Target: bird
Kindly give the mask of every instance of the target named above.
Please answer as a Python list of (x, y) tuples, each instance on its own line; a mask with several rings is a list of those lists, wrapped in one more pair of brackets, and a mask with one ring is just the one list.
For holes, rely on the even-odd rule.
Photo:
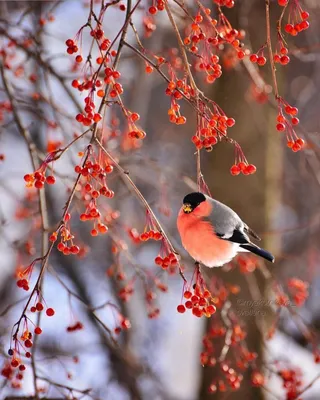
[(236, 256), (238, 252), (251, 252), (273, 263), (275, 259), (272, 254), (253, 243), (250, 238), (261, 240), (259, 236), (244, 222), (241, 219), (238, 214), (226, 205), (200, 192), (193, 192), (185, 196), (177, 218), (177, 226), (181, 239), (182, 245), (194, 260), (210, 268), (215, 267), (220, 267), (229, 262)]

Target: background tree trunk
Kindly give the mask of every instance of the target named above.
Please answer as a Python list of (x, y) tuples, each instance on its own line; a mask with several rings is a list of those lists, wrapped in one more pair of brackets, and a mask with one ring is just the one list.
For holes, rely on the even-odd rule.
[[(238, 71), (234, 69), (225, 72), (213, 87), (213, 93), (212, 98), (220, 105), (227, 116), (236, 118), (236, 123), (231, 136), (239, 142), (249, 162), (257, 166), (256, 174), (249, 176), (240, 176), (234, 177), (227, 173), (233, 163), (233, 147), (226, 143), (219, 143), (207, 159), (203, 170), (204, 176), (213, 197), (225, 203), (235, 210), (245, 222), (257, 232), (263, 239), (261, 245), (271, 251), (276, 251), (276, 245), (272, 243), (270, 237), (263, 238), (263, 233), (268, 229), (272, 214), (281, 194), (280, 180), (282, 176), (281, 168), (282, 162), (280, 143), (280, 136), (276, 136), (274, 126), (276, 119), (276, 111), (274, 107), (263, 106), (252, 100), (249, 106), (243, 99), (248, 97), (248, 87), (250, 87), (250, 78), (241, 69), (243, 65), (239, 66)], [(231, 282), (241, 287), (241, 291), (237, 298), (243, 300), (252, 300), (252, 290), (259, 288), (259, 293), (267, 299), (266, 280), (259, 271), (253, 272), (253, 282), (240, 272), (238, 268), (227, 273), (218, 269), (201, 268), (207, 281), (213, 276), (221, 278), (225, 282)], [(252, 48), (257, 50), (265, 41), (265, 15), (264, 2), (254, 2), (250, 10), (247, 9), (251, 2), (244, 2), (243, 6), (250, 21), (249, 33), (252, 41)], [(262, 336), (259, 327), (258, 316), (251, 315), (247, 317), (241, 315), (241, 319), (246, 324), (247, 334), (246, 340), (249, 350), (259, 354), (258, 359), (263, 361)], [(198, 398), (204, 400), (225, 398), (225, 393), (208, 394), (208, 389), (212, 381), (224, 377), (218, 364), (214, 367), (203, 367)], [(252, 386), (250, 376), (252, 371), (250, 368), (245, 374), (240, 390), (233, 393), (228, 393), (228, 400), (254, 399), (259, 400), (264, 398), (262, 390)], [(227, 15), (233, 26), (238, 26), (241, 18), (241, 8), (237, 8)], [(266, 310), (266, 317), (270, 322), (272, 317), (271, 310)], [(232, 304), (232, 308), (240, 311), (238, 304)], [(232, 362), (232, 350), (226, 357)], [(224, 337), (217, 349), (222, 349), (224, 342)], [(265, 70), (265, 77), (269, 83), (268, 75), (269, 71)], [(212, 321), (207, 321), (207, 331)]]

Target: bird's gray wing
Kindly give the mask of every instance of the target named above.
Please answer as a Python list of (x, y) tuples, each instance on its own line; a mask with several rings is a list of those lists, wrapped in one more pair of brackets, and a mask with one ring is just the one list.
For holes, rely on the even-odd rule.
[(274, 258), (272, 254), (252, 243), (248, 235), (250, 235), (255, 238), (260, 239), (257, 234), (249, 228), (233, 210), (227, 206), (207, 196), (207, 200), (212, 203), (212, 211), (208, 219), (214, 227), (215, 232), (221, 239), (230, 241), (238, 244), (241, 248), (263, 257), (269, 261), (274, 262)]
[(234, 234), (238, 236), (240, 241), (240, 232), (246, 239), (248, 243), (249, 239), (245, 231), (246, 226), (238, 215), (229, 207), (222, 203), (207, 196), (207, 200), (212, 204), (212, 212), (208, 218), (215, 230), (216, 234), (222, 238), (227, 239), (231, 238)]
[(250, 228), (241, 219), (236, 212), (235, 212), (229, 207), (222, 203), (207, 196), (207, 200), (212, 203), (212, 212), (208, 218), (215, 229), (216, 234), (223, 239), (225, 239), (237, 243), (242, 244), (251, 243), (249, 235), (258, 240), (260, 240), (259, 236)]

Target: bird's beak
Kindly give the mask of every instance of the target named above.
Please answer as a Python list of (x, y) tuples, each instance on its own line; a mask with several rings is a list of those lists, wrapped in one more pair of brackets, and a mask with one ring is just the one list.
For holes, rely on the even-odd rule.
[(184, 213), (190, 213), (192, 212), (192, 208), (190, 204), (187, 203), (183, 205), (183, 209)]

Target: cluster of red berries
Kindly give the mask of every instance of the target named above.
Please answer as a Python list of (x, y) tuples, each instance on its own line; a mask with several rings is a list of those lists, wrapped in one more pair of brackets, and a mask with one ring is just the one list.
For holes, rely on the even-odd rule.
[(17, 274), (18, 279), (19, 278), (16, 283), (18, 287), (23, 289), (26, 291), (30, 290), (29, 289), (29, 281), (31, 277), (33, 271), (34, 265), (42, 259), (38, 258), (34, 260), (33, 261), (30, 265), (28, 265), (23, 271), (19, 271)]
[[(104, 75), (105, 75), (104, 79), (104, 83), (108, 85), (113, 85), (111, 90), (110, 93), (110, 97), (114, 98), (123, 93), (123, 90), (122, 85), (117, 82), (116, 81), (121, 78), (121, 74), (118, 70), (110, 68), (111, 67), (106, 67), (104, 70)], [(97, 95), (100, 97), (103, 97), (101, 96)]]
[(61, 242), (60, 241), (57, 246), (58, 251), (64, 253), (62, 254), (67, 256), (72, 254), (74, 255), (79, 254), (80, 250), (80, 247), (76, 245), (67, 246), (65, 243)]
[(25, 278), (17, 280), (17, 283), (16, 283), (18, 287), (24, 289), (26, 291), (30, 290), (29, 289), (29, 281), (26, 279)]
[(228, 8), (230, 8), (234, 7), (235, 3), (235, 0), (214, 0), (214, 3), (221, 7), (224, 6)]
[(85, 213), (80, 214), (80, 221), (94, 221), (94, 227), (91, 231), (91, 236), (96, 236), (107, 233), (108, 228), (105, 224), (101, 222), (101, 214), (97, 206), (97, 200), (100, 196), (104, 196), (108, 198), (114, 198), (114, 192), (108, 188), (106, 180), (107, 174), (110, 174), (113, 170), (113, 166), (109, 164), (109, 162), (103, 158), (103, 154), (100, 151), (99, 156), (100, 161), (98, 163), (95, 159), (93, 163), (91, 160), (87, 160), (84, 166), (82, 167), (78, 165), (75, 168), (75, 172), (81, 175), (84, 181), (81, 186), (84, 200), (89, 200)]
[[(220, 13), (218, 20), (210, 18), (211, 11), (209, 8), (203, 9), (203, 16), (199, 10), (190, 27), (188, 35), (184, 39), (184, 44), (190, 48), (188, 49), (199, 57), (199, 61), (196, 66), (197, 69), (205, 72), (206, 76), (205, 78), (207, 83), (212, 83), (217, 79), (221, 77), (222, 73), (221, 65), (219, 63), (219, 58), (216, 52), (220, 50), (223, 46), (225, 44), (231, 45), (236, 52), (238, 59), (243, 59), (247, 53), (243, 49), (243, 44), (241, 41), (244, 37), (244, 31), (239, 31), (233, 28), (228, 20), (223, 13)], [(213, 29), (214, 35), (209, 37), (207, 28), (202, 24), (207, 23), (208, 21)], [(234, 2), (228, 2), (228, 4), (232, 4)]]
[(155, 259), (155, 264), (160, 266), (162, 269), (166, 270), (169, 268), (174, 268), (178, 265), (178, 261), (177, 257), (174, 253), (170, 252), (169, 254), (164, 257), (161, 257), (159, 254)]
[(11, 380), (13, 377), (14, 371), (12, 367), (10, 362), (6, 361), (3, 366), (1, 370), (1, 376), (2, 376), (8, 380)]
[[(74, 237), (71, 233), (70, 229), (68, 229), (68, 224), (71, 218), (71, 217), (70, 213), (66, 213), (66, 214), (64, 218), (65, 225), (60, 229), (61, 240), (58, 244), (57, 246), (57, 250), (67, 256), (73, 254), (75, 255), (80, 253), (80, 247), (76, 245), (74, 245), (73, 241)], [(58, 234), (55, 230), (50, 236), (49, 239), (51, 242), (55, 242), (57, 240)], [(69, 247), (67, 243), (70, 241), (70, 245)]]
[[(196, 65), (196, 68), (200, 71), (204, 71), (206, 75), (206, 82), (210, 84), (213, 84), (216, 80), (217, 79), (221, 77), (222, 73), (222, 67), (220, 63), (219, 64), (220, 59), (218, 55), (214, 54), (211, 54), (211, 56), (207, 58), (203, 57), (200, 62)], [(208, 43), (212, 43), (212, 39), (208, 39)], [(194, 36), (192, 40), (195, 40)]]
[(264, 55), (263, 48), (262, 48), (256, 53), (254, 53), (250, 55), (250, 60), (252, 63), (256, 63), (260, 66), (264, 66), (266, 64), (267, 60), (265, 56)]
[[(133, 283), (131, 282), (129, 283), (119, 290), (118, 295), (120, 299), (124, 302), (128, 302), (132, 295), (133, 295), (134, 291)], [(121, 275), (117, 274), (117, 280), (123, 280), (124, 278), (124, 277), (122, 278)], [(122, 279), (119, 279), (120, 276)]]
[(187, 83), (186, 79), (175, 79), (173, 72), (169, 71), (171, 74), (171, 81), (169, 82), (165, 92), (167, 96), (171, 96), (171, 105), (168, 111), (169, 119), (170, 122), (177, 125), (182, 125), (186, 123), (186, 117), (182, 116), (180, 112), (180, 106), (176, 103), (184, 97), (190, 98), (193, 94), (193, 90), (189, 84)]
[(230, 171), (231, 175), (235, 176), (240, 174), (241, 173), (245, 175), (250, 175), (255, 173), (256, 169), (255, 165), (251, 164), (249, 164), (240, 146), (237, 142), (234, 142), (235, 150), (235, 161), (234, 165), (230, 168)]
[(67, 52), (70, 56), (71, 55), (78, 52), (78, 47), (75, 43), (74, 40), (70, 39), (67, 39), (65, 43), (67, 47)]
[(24, 180), (26, 183), (26, 187), (30, 188), (35, 186), (38, 190), (43, 188), (45, 183), (51, 185), (55, 184), (56, 180), (54, 176), (53, 175), (45, 176), (49, 163), (53, 163), (57, 158), (57, 154), (61, 150), (54, 150), (56, 151), (49, 152), (40, 166), (34, 173), (24, 175)]
[(73, 324), (74, 325), (69, 325), (66, 329), (67, 332), (72, 332), (80, 330), (84, 329), (83, 328), (83, 324), (80, 322), (78, 321)]
[(194, 285), (193, 290), (185, 290), (183, 295), (186, 300), (185, 305), (181, 304), (177, 306), (177, 311), (180, 313), (184, 313), (188, 309), (192, 309), (192, 314), (200, 318), (200, 317), (205, 316), (209, 318), (216, 312), (216, 308), (213, 303), (213, 299), (210, 293), (207, 289), (203, 290), (198, 285)]
[[(21, 358), (20, 350), (21, 345), (20, 341), (15, 338), (15, 345), (13, 350), (11, 347), (8, 351), (8, 355), (11, 357), (11, 361), (6, 361), (1, 371), (1, 375), (7, 379), (12, 380), (11, 385), (14, 388), (20, 388), (21, 386), (20, 380), (21, 382), (24, 377), (23, 373), (26, 369), (26, 366), (22, 363)], [(21, 340), (23, 341), (23, 345), (24, 349), (30, 349), (33, 345), (32, 340), (32, 333), (26, 329), (21, 336)], [(43, 332), (39, 326), (34, 329), (35, 334), (39, 335)], [(31, 354), (29, 350), (25, 351), (25, 357), (30, 360)], [(17, 373), (14, 375), (14, 369), (17, 369)]]
[[(246, 53), (243, 49), (243, 43), (242, 41), (245, 37), (245, 30), (238, 30), (233, 28), (228, 20), (225, 15), (221, 13), (218, 21), (214, 19), (211, 20), (212, 25), (215, 26), (218, 33), (218, 36), (212, 39), (211, 44), (218, 49), (222, 47), (220, 46), (225, 42), (232, 46), (235, 51), (236, 51), (238, 60), (242, 60), (245, 57)], [(216, 39), (218, 41), (216, 44)]]
[(300, 32), (305, 30), (309, 28), (310, 24), (307, 20), (309, 18), (309, 14), (307, 11), (303, 11), (299, 5), (298, 6), (299, 10), (296, 12), (292, 11), (292, 17), (293, 23), (287, 23), (284, 28), (287, 33), (293, 36), (297, 36)]
[[(113, 166), (106, 162), (104, 166), (102, 163), (94, 162), (88, 160), (82, 168), (79, 164), (75, 168), (75, 172), (82, 175), (83, 177), (88, 178), (92, 177), (95, 180), (99, 179), (97, 180), (103, 181), (106, 177), (106, 175), (111, 173), (113, 170)], [(86, 192), (90, 193), (92, 190), (92, 186), (90, 185), (85, 188)], [(96, 192), (96, 194), (92, 196), (98, 198), (99, 197)], [(102, 193), (99, 194), (106, 195), (103, 190)]]
[[(213, 381), (208, 389), (210, 393), (214, 393), (218, 391), (225, 392), (229, 389), (234, 390), (239, 390), (243, 377), (241, 373), (237, 373), (233, 367), (232, 369), (227, 362), (220, 363), (221, 372), (225, 375), (225, 380)], [(215, 366), (217, 362), (216, 357), (210, 356), (214, 351), (214, 347), (211, 340), (206, 335), (203, 341), (206, 351), (201, 353), (201, 364), (206, 366), (211, 367)], [(252, 363), (256, 358), (256, 353), (252, 353), (245, 350), (242, 355), (236, 363), (236, 367), (243, 371), (247, 369), (250, 363)], [(256, 386), (262, 385), (263, 380), (261, 376), (257, 372), (253, 372), (251, 376), (251, 382)], [(220, 337), (225, 335), (225, 328), (215, 328), (215, 337)]]
[(290, 62), (290, 58), (288, 55), (288, 48), (284, 46), (281, 46), (278, 53), (278, 50), (274, 55), (274, 61), (275, 63), (279, 63), (282, 65), (286, 65)]
[(241, 173), (245, 175), (250, 175), (255, 173), (256, 172), (256, 168), (255, 165), (251, 164), (246, 163), (248, 162), (242, 162), (242, 161), (238, 163), (233, 165), (230, 169), (230, 171), (231, 175), (236, 176), (240, 174)]
[[(295, 152), (299, 151), (303, 148), (304, 144), (304, 140), (298, 137), (294, 129), (294, 126), (298, 125), (300, 121), (299, 120), (296, 115), (298, 114), (298, 108), (290, 106), (287, 102), (280, 98), (279, 101), (279, 110), (277, 118), (277, 122), (276, 129), (280, 132), (286, 132), (287, 140), (287, 146)], [(283, 110), (290, 118), (290, 120), (284, 115)]]
[[(23, 373), (26, 369), (26, 365), (22, 364), (20, 358), (16, 357), (13, 357), (11, 361), (5, 361), (4, 365), (1, 371), (1, 375), (7, 379), (12, 381), (11, 383), (11, 387), (15, 389), (20, 389), (21, 387), (21, 381), (22, 381), (24, 377)], [(11, 348), (8, 352), (8, 353), (11, 357), (14, 353), (14, 352)], [(14, 370), (15, 368), (19, 368), (16, 374), (14, 374)]]
[(77, 114), (76, 116), (76, 120), (81, 123), (85, 126), (90, 126), (93, 122), (98, 123), (102, 118), (101, 114), (99, 113), (95, 113), (94, 111), (95, 107), (94, 103), (90, 97), (86, 97), (84, 101), (85, 101), (86, 105), (84, 109), (85, 114)]
[(131, 139), (139, 139), (141, 140), (145, 138), (146, 136), (146, 132), (139, 128), (134, 124), (130, 123), (128, 127), (128, 137)]
[(147, 241), (151, 239), (157, 241), (162, 240), (163, 236), (162, 236), (161, 232), (153, 230), (149, 230), (144, 232), (140, 235), (140, 240), (143, 241)]
[[(38, 302), (34, 305), (36, 306), (31, 306), (30, 311), (33, 313), (40, 312), (44, 310), (44, 305), (40, 302)], [(55, 314), (55, 310), (52, 308), (50, 307), (46, 309), (46, 315), (50, 317), (51, 317)]]
[(151, 15), (153, 15), (157, 14), (158, 11), (163, 11), (165, 7), (165, 4), (163, 0), (158, 0), (156, 1), (157, 2), (153, 1), (153, 5), (149, 7), (149, 10), (148, 10)]
[(308, 297), (309, 293), (308, 290), (309, 286), (308, 283), (301, 280), (297, 278), (290, 278), (288, 282), (288, 288), (294, 302), (297, 306), (302, 306), (305, 302)]
[(284, 369), (279, 371), (278, 375), (282, 379), (283, 385), (284, 390), (285, 388), (286, 394), (286, 400), (293, 400), (298, 398), (300, 393), (302, 384), (301, 373), (300, 371), (291, 369)]
[(26, 183), (26, 187), (31, 188), (29, 187), (34, 187), (38, 189), (42, 189), (43, 188), (45, 183), (50, 184), (48, 185), (53, 185), (56, 181), (55, 177), (53, 175), (45, 176), (45, 168), (42, 172), (39, 168), (39, 170), (32, 174), (28, 174), (24, 175), (24, 179)]
[[(175, 124), (178, 125), (182, 125), (186, 123), (187, 121), (186, 117), (181, 115), (180, 112), (180, 105), (176, 103), (172, 102), (171, 108), (169, 108), (168, 113), (170, 122)], [(169, 84), (170, 86), (170, 83)]]
[(226, 363), (221, 363), (220, 368), (222, 372), (224, 375), (224, 379), (221, 379), (217, 381), (213, 381), (210, 385), (208, 389), (209, 393), (224, 392), (225, 392), (229, 389), (233, 390), (234, 391), (239, 389), (241, 385), (241, 383), (243, 379), (243, 375), (236, 372), (234, 368), (232, 368)]
[(203, 148), (207, 151), (211, 151), (213, 147), (218, 141), (222, 137), (227, 135), (227, 129), (233, 127), (235, 123), (235, 119), (226, 117), (215, 105), (215, 113), (211, 113), (209, 120), (202, 118), (201, 119), (197, 134), (192, 137), (191, 140), (194, 144), (197, 149), (199, 150)]
[[(99, 219), (100, 215), (100, 213), (97, 208), (92, 208), (85, 214), (81, 214), (80, 219), (82, 221), (86, 221), (94, 219)], [(108, 227), (104, 224), (100, 222), (99, 222), (93, 226), (95, 227), (90, 232), (92, 236), (97, 236), (100, 234), (106, 234), (108, 231)]]
[(116, 334), (120, 334), (122, 330), (127, 330), (131, 328), (131, 323), (129, 319), (122, 316), (121, 315), (120, 321), (120, 325), (115, 328), (114, 331)]

